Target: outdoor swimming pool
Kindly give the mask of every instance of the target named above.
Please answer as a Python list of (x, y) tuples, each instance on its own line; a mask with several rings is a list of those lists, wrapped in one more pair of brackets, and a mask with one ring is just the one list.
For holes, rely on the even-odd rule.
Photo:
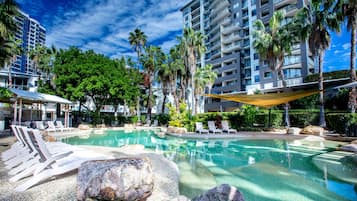
[(273, 140), (189, 140), (170, 137), (164, 138), (159, 138), (151, 131), (134, 131), (130, 132), (120, 131), (105, 131), (104, 135), (91, 135), (87, 138), (72, 137), (62, 141), (75, 145), (88, 145), (118, 147), (129, 144), (142, 144), (147, 148), (163, 154), (167, 158), (174, 161), (180, 169), (180, 193), (189, 197), (193, 197), (206, 190), (222, 183), (226, 183), (236, 186), (243, 194), (247, 201), (260, 200), (334, 200), (357, 200), (357, 160), (348, 153), (333, 151), (337, 143), (331, 142), (317, 142)]

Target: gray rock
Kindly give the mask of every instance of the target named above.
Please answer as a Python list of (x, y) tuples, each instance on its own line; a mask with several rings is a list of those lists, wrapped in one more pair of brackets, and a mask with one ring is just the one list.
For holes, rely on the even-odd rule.
[(77, 179), (77, 200), (116, 200), (137, 201), (135, 200), (145, 201), (152, 193), (154, 185), (152, 169), (151, 164), (148, 159), (144, 158), (120, 158), (122, 159), (90, 161), (83, 163), (79, 169)]
[(357, 144), (348, 144), (346, 145), (342, 145), (344, 146), (340, 147), (340, 150), (350, 152), (356, 152), (357, 154)]
[(223, 184), (207, 191), (203, 194), (192, 199), (192, 201), (244, 201), (244, 198), (242, 194), (238, 189), (233, 186), (227, 184)]

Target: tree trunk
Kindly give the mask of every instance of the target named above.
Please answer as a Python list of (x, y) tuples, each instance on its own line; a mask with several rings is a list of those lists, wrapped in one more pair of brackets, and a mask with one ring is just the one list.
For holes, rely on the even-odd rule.
[[(137, 109), (137, 113), (138, 123), (142, 122), (141, 121), (140, 106), (140, 94), (137, 98), (137, 103), (136, 107)], [(138, 61), (137, 62), (138, 65), (137, 68), (140, 75), (140, 61), (139, 63), (140, 57), (140, 49), (137, 49), (137, 57)]]
[[(356, 20), (352, 23), (351, 36), (351, 45), (350, 64), (351, 82), (353, 82), (357, 80), (355, 67), (356, 63), (356, 42), (357, 28), (356, 21), (357, 19), (354, 19)], [(351, 113), (355, 113), (356, 111), (357, 104), (356, 101), (357, 96), (356, 87), (352, 87), (350, 94), (349, 104), (351, 109)]]
[(11, 65), (8, 66), (8, 65), (6, 61), (5, 64), (5, 69), (8, 67), (8, 88), (12, 88), (12, 80), (11, 69)]
[(194, 106), (195, 110), (195, 114), (198, 114), (199, 102), (199, 97), (198, 93), (195, 93), (195, 108)]
[(165, 112), (165, 104), (167, 97), (167, 96), (168, 95), (164, 94), (162, 106), (161, 113), (164, 114)]
[(151, 118), (151, 101), (152, 91), (151, 82), (151, 78), (149, 78), (149, 91), (147, 103), (147, 121), (149, 120), (150, 122)]
[[(285, 125), (286, 127), (290, 127), (289, 109), (289, 103), (286, 103), (284, 106), (284, 115)], [(287, 83), (285, 79), (284, 74), (282, 67), (281, 67), (277, 69), (280, 69), (278, 75), (279, 73), (280, 78), (282, 81), (282, 83), (284, 91), (285, 93), (287, 90)], [(281, 66), (283, 63), (284, 62), (281, 62)]]
[(319, 77), (319, 90), (320, 98), (319, 96), (320, 108), (320, 117), (319, 122), (321, 127), (326, 127), (325, 115), (324, 110), (324, 94), (323, 89), (324, 91), (323, 82), (323, 63), (324, 51), (320, 51), (319, 58)]
[(190, 64), (191, 70), (190, 68), (191, 78), (191, 97), (192, 115), (195, 115), (196, 110), (195, 97), (195, 83), (194, 79), (196, 68), (196, 64), (195, 66), (196, 59), (194, 55), (194, 51), (192, 50), (193, 51), (189, 54), (191, 55), (190, 58)]

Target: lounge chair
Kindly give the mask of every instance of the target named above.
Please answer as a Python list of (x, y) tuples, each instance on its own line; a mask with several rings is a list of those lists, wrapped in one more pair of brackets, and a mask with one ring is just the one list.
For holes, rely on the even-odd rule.
[(25, 147), (25, 143), (24, 145), (23, 140), (21, 140), (18, 134), (18, 132), (16, 128), (15, 129), (15, 125), (12, 125), (10, 126), (13, 133), (17, 140), (11, 147), (11, 148), (7, 150), (2, 153), (1, 154), (1, 160), (4, 161), (10, 160), (10, 159), (15, 157), (18, 154), (24, 151)]
[(12, 181), (18, 181), (18, 180), (28, 176), (33, 175), (31, 178), (26, 181), (15, 188), (15, 190), (20, 192), (24, 191), (40, 182), (48, 179), (54, 176), (60, 175), (69, 172), (78, 168), (82, 163), (86, 161), (93, 160), (108, 159), (108, 157), (89, 151), (82, 149), (72, 151), (68, 151), (57, 155), (51, 154), (42, 137), (38, 130), (32, 130), (32, 132), (29, 132), (30, 137), (33, 144), (36, 144), (36, 149), (39, 153), (42, 160), (43, 161), (25, 170), (9, 180)]
[(215, 133), (219, 133), (222, 134), (222, 130), (221, 129), (217, 129), (215, 125), (214, 121), (208, 121), (208, 124), (209, 132)]
[(229, 126), (228, 121), (225, 121), (225, 120), (221, 122), (222, 124), (222, 128), (223, 132), (231, 133), (235, 133), (235, 134), (238, 132), (236, 131), (238, 130), (229, 128)]
[(60, 128), (56, 127), (53, 121), (47, 121), (48, 129), (47, 127), (46, 131), (62, 131)]
[(56, 121), (56, 128), (61, 130), (62, 132), (65, 131), (71, 131), (75, 128), (65, 127), (64, 126), (62, 123), (62, 121)]
[[(5, 162), (6, 166), (4, 167), (11, 170), (7, 173), (10, 175), (15, 175), (34, 165), (40, 161), (41, 159), (39, 152), (37, 151), (35, 146), (31, 141), (30, 137), (27, 132), (33, 129), (27, 129), (27, 127), (15, 126), (14, 125), (15, 130), (19, 130), (18, 131), (19, 140), (23, 142), (24, 143), (24, 147), (22, 151), (23, 152), (18, 152), (15, 157), (14, 157), (10, 160)], [(63, 152), (63, 150), (68, 150), (68, 149), (72, 150), (75, 148), (72, 146), (70, 146), (61, 142), (49, 142), (44, 144), (46, 144), (46, 146), (51, 147), (49, 149), (52, 154)]]
[(202, 122), (197, 122), (195, 123), (196, 127), (196, 131), (194, 132), (198, 133), (196, 132), (200, 133), (198, 134), (207, 133), (208, 135), (209, 131), (203, 128), (203, 126)]
[(35, 122), (36, 126), (36, 129), (38, 129), (42, 131), (53, 132), (57, 131), (56, 130), (55, 126), (53, 127), (48, 126), (47, 128), (45, 127), (42, 121), (37, 121)]

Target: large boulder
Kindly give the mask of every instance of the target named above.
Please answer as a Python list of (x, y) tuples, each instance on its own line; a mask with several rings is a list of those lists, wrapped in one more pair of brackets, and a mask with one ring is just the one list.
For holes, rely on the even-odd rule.
[(353, 152), (357, 153), (357, 144), (348, 144), (346, 145), (342, 145), (344, 146), (340, 147), (340, 150), (344, 151)]
[(82, 164), (79, 170), (77, 178), (77, 200), (116, 200), (137, 201), (135, 200), (145, 201), (152, 193), (154, 185), (153, 180), (152, 166), (148, 159), (144, 158), (121, 158), (123, 159), (89, 161)]
[(227, 184), (223, 184), (207, 191), (201, 195), (198, 196), (192, 199), (192, 201), (244, 201), (244, 198), (242, 194), (236, 187)]
[(324, 131), (324, 128), (318, 126), (314, 126), (310, 125), (311, 126), (308, 126), (302, 129), (301, 133), (300, 131), (301, 134), (314, 135), (319, 135), (317, 136), (323, 135)]
[(287, 134), (294, 135), (299, 135), (302, 129), (295, 127), (291, 127), (287, 129)]

